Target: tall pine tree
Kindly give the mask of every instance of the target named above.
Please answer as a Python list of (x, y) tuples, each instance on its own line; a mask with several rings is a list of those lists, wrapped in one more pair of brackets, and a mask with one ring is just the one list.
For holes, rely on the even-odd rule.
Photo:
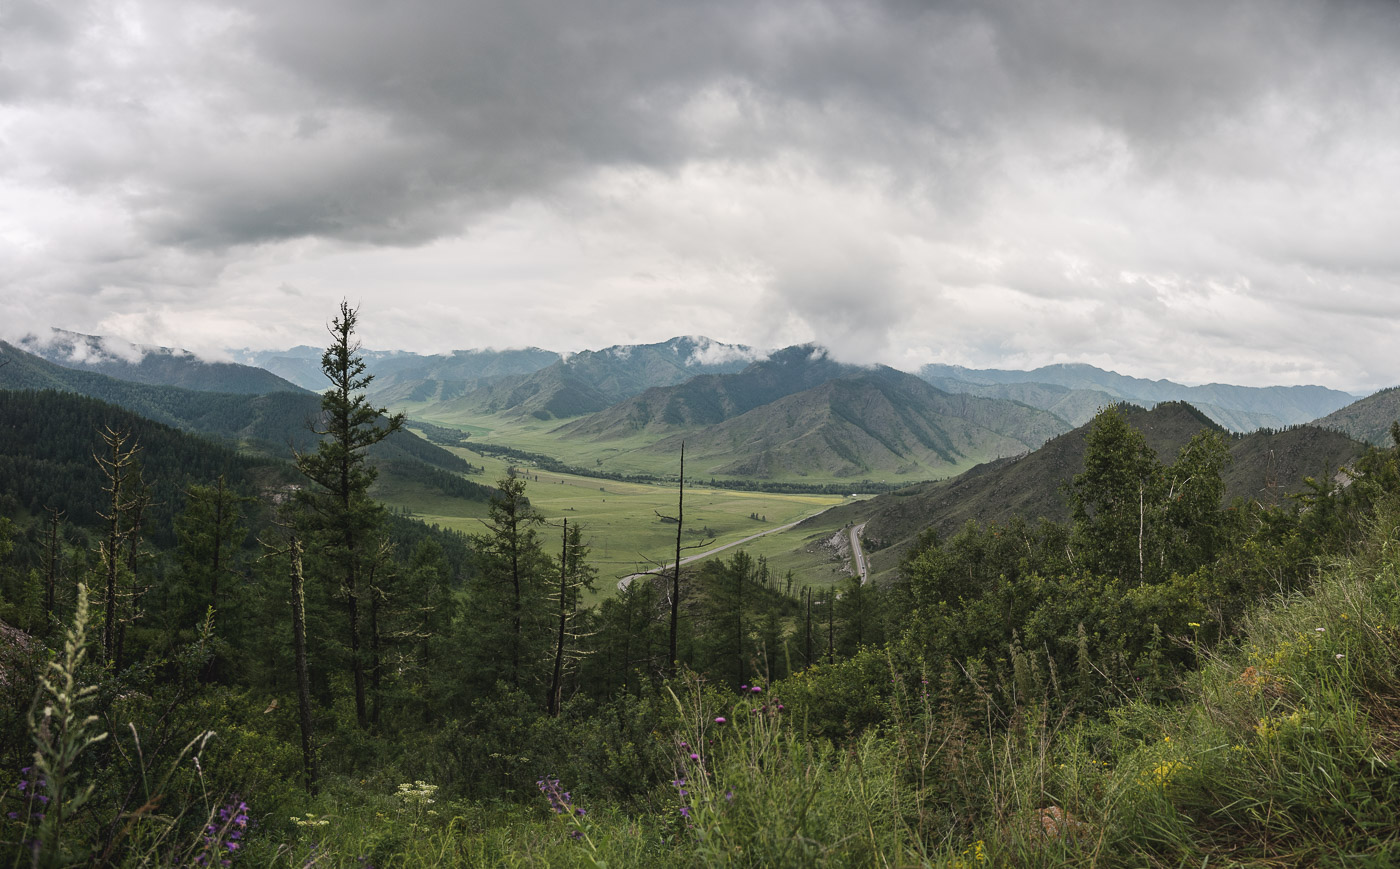
[(347, 631), (357, 721), (362, 729), (368, 725), (365, 671), (362, 646), (360, 574), (367, 559), (373, 556), (371, 537), (384, 518), (383, 509), (369, 498), (368, 491), (377, 473), (366, 461), (365, 451), (402, 427), (403, 415), (386, 416), (387, 410), (371, 406), (364, 393), (374, 376), (367, 373), (355, 333), (358, 311), (343, 300), (328, 329), (332, 340), (321, 359), (322, 372), (330, 383), (321, 400), (322, 416), (312, 429), (322, 437), (315, 452), (297, 455), (296, 466), (315, 486), (300, 495), (307, 519), (325, 558), (331, 565), (346, 605)]

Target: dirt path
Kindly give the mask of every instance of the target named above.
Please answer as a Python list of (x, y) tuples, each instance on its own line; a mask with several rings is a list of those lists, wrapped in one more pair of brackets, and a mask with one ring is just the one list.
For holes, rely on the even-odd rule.
[[(680, 562), (683, 566), (710, 556), (768, 535), (788, 530), (807, 520), (823, 514), (838, 505), (832, 505), (795, 521), (751, 535), (747, 537), (686, 557), (682, 557)], [(621, 578), (618, 582), (619, 591), (624, 590), (633, 579), (639, 576), (656, 575), (674, 568), (674, 562), (643, 573), (634, 574)], [(863, 565), (863, 554), (858, 554), (858, 564)], [(864, 570), (862, 566), (862, 583), (864, 580)], [(857, 543), (856, 553), (861, 553)]]

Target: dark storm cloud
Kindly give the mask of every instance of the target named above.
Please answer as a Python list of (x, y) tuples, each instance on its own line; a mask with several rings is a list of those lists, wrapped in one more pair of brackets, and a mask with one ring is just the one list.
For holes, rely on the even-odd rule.
[[(453, 310), (461, 273), (472, 273), (519, 308), (566, 287), (587, 295), (557, 329), (584, 329), (576, 311), (614, 312), (597, 344), (676, 326), (729, 309), (739, 341), (818, 338), (865, 362), (918, 348), (988, 365), (1012, 355), (1034, 364), (1077, 352), (1153, 366), (1181, 360), (1180, 340), (1202, 342), (1193, 359), (1277, 370), (1276, 350), (1256, 337), (1264, 320), (1272, 330), (1344, 347), (1342, 362), (1312, 353), (1311, 370), (1364, 369), (1358, 380), (1387, 382), (1382, 354), (1344, 336), (1361, 333), (1383, 343), (1397, 311), (1400, 143), (1400, 10), (1394, 2), (1096, 0), (925, 2), (522, 0), (518, 2), (229, 2), (43, 3), (11, 0), (0, 20), (0, 220), (0, 291), (41, 328), (68, 311), (92, 311), (79, 330), (104, 322), (148, 330), (132, 340), (179, 343), (159, 330), (192, 327), (209, 299), (239, 294), (217, 314), (226, 324), (302, 297), (309, 308), (368, 274), (387, 284), (425, 258), (442, 264), (419, 284), (424, 309)], [(659, 314), (634, 301), (666, 284), (693, 289), (686, 302)], [(519, 310), (481, 310), (483, 322), (509, 324)], [(429, 246), (463, 244), (477, 266)], [(1203, 310), (1219, 333), (1188, 334)]]
[[(687, 112), (708, 90), (740, 94), (749, 104), (744, 124), (710, 144), (716, 150), (759, 159), (783, 148), (801, 149), (837, 172), (869, 164), (884, 166), (902, 186), (964, 205), (986, 180), (986, 153), (1056, 124), (1092, 123), (1126, 136), (1145, 165), (1184, 157), (1229, 119), (1255, 110), (1260, 99), (1301, 87), (1325, 99), (1338, 90), (1374, 87), (1394, 72), (1393, 51), (1370, 63), (1397, 34), (1392, 17), (1366, 5), (1298, 3), (750, 3), (551, 2), (350, 4), (311, 0), (221, 7), (164, 8), (177, 24), (134, 36), (115, 13), (102, 40), (131, 39), (127, 51), (153, 50), (159, 61), (126, 58), (120, 50), (82, 62), (82, 19), (100, 18), (97, 5), (61, 18), (48, 7), (22, 3), (14, 14), (18, 46), (56, 58), (48, 64), (7, 65), (12, 89), (21, 72), (33, 75), (30, 97), (95, 88), (117, 98), (106, 109), (118, 130), (113, 154), (71, 144), (54, 152), (54, 176), (81, 189), (98, 179), (121, 184), (134, 214), (157, 243), (221, 245), (312, 235), (391, 244), (419, 242), (457, 230), (469, 216), (603, 165), (641, 165), (667, 170), (705, 154), (705, 143), (686, 122)], [(1199, 162), (1226, 159), (1206, 148)]]

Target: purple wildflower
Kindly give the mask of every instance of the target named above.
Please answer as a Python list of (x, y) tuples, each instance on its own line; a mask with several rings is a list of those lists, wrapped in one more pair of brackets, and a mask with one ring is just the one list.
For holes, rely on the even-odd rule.
[(762, 692), (762, 687), (755, 685), (750, 689), (752, 693), (757, 694)]
[(697, 762), (701, 759), (697, 753), (693, 753), (689, 755), (691, 761)]
[(559, 779), (547, 777), (537, 781), (537, 785), (542, 794), (544, 794), (550, 805), (552, 811), (556, 814), (565, 814), (570, 810), (571, 794), (567, 792), (562, 791)]
[(722, 725), (726, 723), (727, 719), (723, 716), (719, 716), (714, 719), (714, 723)]

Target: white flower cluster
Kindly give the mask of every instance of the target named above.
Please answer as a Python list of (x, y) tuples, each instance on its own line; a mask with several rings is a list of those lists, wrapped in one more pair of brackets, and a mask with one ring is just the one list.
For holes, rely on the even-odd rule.
[(307, 812), (305, 819), (292, 815), (291, 820), (300, 827), (317, 827), (329, 824), (329, 820), (323, 817), (317, 817), (315, 814)]
[(435, 803), (433, 796), (438, 789), (437, 785), (430, 784), (420, 780), (416, 780), (412, 784), (404, 783), (399, 784), (396, 795), (404, 801), (406, 805), (421, 808)]

